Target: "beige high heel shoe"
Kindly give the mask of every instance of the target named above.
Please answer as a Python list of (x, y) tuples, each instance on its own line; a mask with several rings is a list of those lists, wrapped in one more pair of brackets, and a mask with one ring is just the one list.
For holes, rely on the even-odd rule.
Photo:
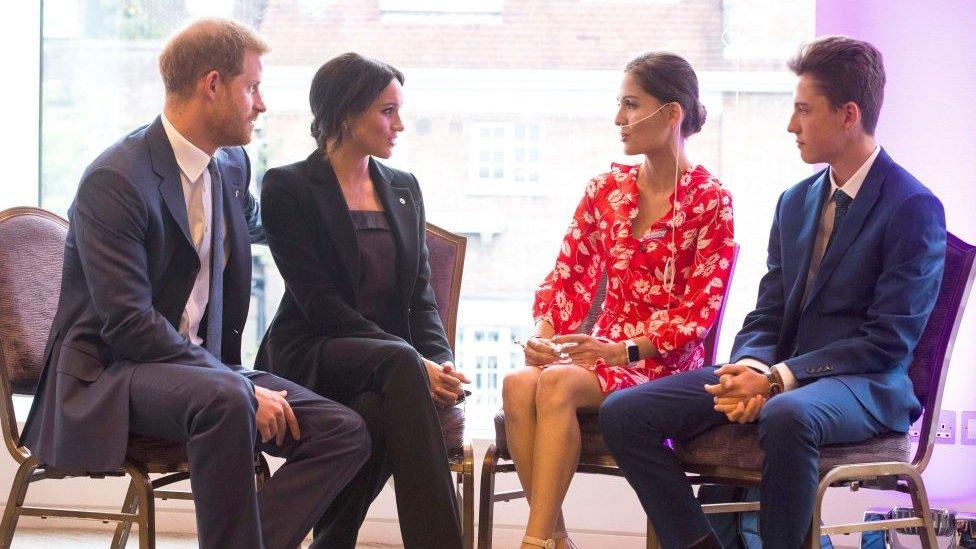
[(525, 535), (523, 538), (522, 543), (532, 545), (546, 549), (556, 549), (555, 540), (552, 538), (546, 539), (542, 539), (529, 536)]

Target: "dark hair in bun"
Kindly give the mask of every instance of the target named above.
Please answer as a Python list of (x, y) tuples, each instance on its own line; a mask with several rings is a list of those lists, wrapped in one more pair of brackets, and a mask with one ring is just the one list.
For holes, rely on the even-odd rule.
[(323, 150), (327, 141), (334, 138), (336, 147), (342, 142), (342, 125), (348, 118), (363, 113), (393, 80), (404, 83), (404, 76), (400, 71), (386, 63), (354, 53), (345, 53), (330, 60), (320, 67), (313, 78), (309, 96), (313, 119), (309, 132)]
[(625, 72), (632, 74), (643, 90), (663, 103), (674, 102), (680, 104), (684, 112), (684, 119), (681, 126), (682, 136), (686, 138), (699, 132), (706, 121), (706, 108), (700, 103), (698, 81), (695, 71), (685, 59), (675, 54), (667, 52), (648, 52), (633, 59), (625, 66)]

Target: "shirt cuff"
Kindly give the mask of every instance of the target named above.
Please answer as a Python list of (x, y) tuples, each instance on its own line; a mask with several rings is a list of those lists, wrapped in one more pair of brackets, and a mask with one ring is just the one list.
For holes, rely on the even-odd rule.
[(784, 363), (778, 363), (771, 368), (779, 372), (784, 384), (783, 391), (789, 391), (796, 388), (797, 384), (797, 379), (788, 366)]
[(770, 373), (770, 367), (764, 363), (756, 359), (749, 357), (743, 357), (736, 362), (737, 365), (741, 365), (746, 366), (756, 371), (765, 375)]

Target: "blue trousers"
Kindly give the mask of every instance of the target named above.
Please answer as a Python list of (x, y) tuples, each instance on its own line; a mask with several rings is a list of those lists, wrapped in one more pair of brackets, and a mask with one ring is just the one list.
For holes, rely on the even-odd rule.
[[(361, 418), (352, 410), (326, 399), (301, 386), (264, 372), (220, 370), (172, 364), (139, 364), (132, 377), (130, 391), (130, 431), (144, 435), (186, 441), (192, 491), (194, 496), (200, 548), (269, 549), (297, 548), (327, 507), (367, 460), (371, 443)], [(288, 390), (286, 398), (296, 416), (301, 433), (298, 442), (289, 435), (281, 448), (273, 442), (261, 443), (255, 423), (256, 400), (249, 380), (254, 385), (277, 391)], [(255, 490), (253, 455), (256, 449), (287, 459), (259, 493)]]
[[(704, 385), (718, 383), (714, 366), (681, 373), (613, 393), (601, 406), (599, 418), (605, 442), (640, 500), (663, 546), (667, 548), (685, 548), (712, 531), (693, 493), (692, 487), (673, 452), (661, 444), (664, 439), (671, 438), (679, 442), (687, 441), (714, 427), (728, 423), (727, 417), (713, 410), (713, 397), (704, 390)], [(826, 444), (853, 442), (869, 438), (886, 430), (860, 403), (849, 389), (838, 379), (824, 378), (772, 398), (764, 406), (758, 422), (761, 446), (765, 454), (760, 491), (760, 528), (764, 546), (777, 549), (801, 548), (810, 525), (813, 502), (819, 478), (819, 446)]]

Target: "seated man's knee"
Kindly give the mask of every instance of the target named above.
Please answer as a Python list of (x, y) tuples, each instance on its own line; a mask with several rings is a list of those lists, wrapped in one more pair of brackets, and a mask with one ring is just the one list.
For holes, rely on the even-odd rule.
[(758, 424), (761, 441), (771, 439), (776, 439), (786, 435), (796, 436), (811, 431), (812, 423), (812, 417), (802, 400), (789, 393), (783, 393), (768, 400), (761, 411)]
[(308, 411), (302, 412), (298, 419), (303, 438), (321, 439), (327, 445), (343, 444), (360, 452), (364, 461), (369, 456), (371, 449), (371, 439), (365, 422), (360, 415), (348, 407), (336, 404), (325, 406), (314, 406)]
[(233, 417), (251, 418), (257, 410), (257, 404), (253, 386), (245, 377), (235, 372), (229, 371), (225, 372), (219, 372), (208, 381), (209, 394), (205, 409), (211, 412), (227, 415)]
[(647, 406), (639, 402), (635, 395), (628, 391), (617, 391), (610, 394), (604, 401), (600, 407), (598, 417), (599, 424), (602, 432), (606, 438), (626, 437), (632, 430), (632, 425), (635, 420), (633, 412), (636, 407), (643, 408)]

